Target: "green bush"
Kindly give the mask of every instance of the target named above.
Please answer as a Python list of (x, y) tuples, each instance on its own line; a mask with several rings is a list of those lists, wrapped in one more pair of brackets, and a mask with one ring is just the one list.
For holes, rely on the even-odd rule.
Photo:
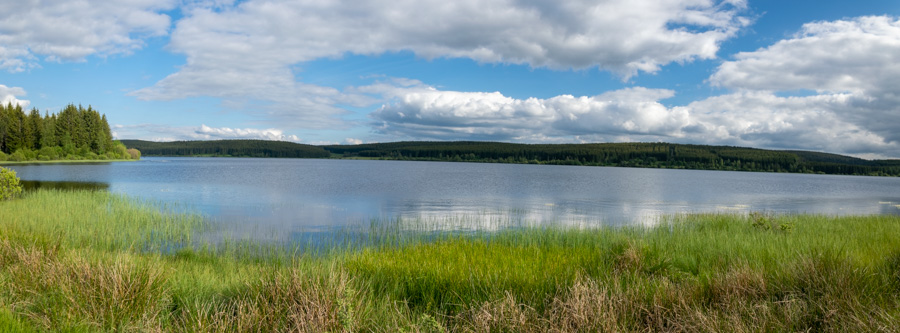
[(17, 150), (17, 151), (10, 155), (8, 160), (10, 161), (17, 162), (21, 162), (29, 160), (27, 158), (21, 150)]
[(117, 155), (117, 159), (127, 159), (129, 158), (129, 154), (127, 150), (126, 146), (119, 141), (116, 141), (112, 144), (114, 145), (112, 149), (115, 153)]
[(16, 175), (15, 171), (1, 167), (0, 168), (0, 201), (14, 198), (19, 195), (22, 191), (22, 187), (20, 184), (19, 179)]
[(59, 159), (61, 154), (62, 154), (62, 147), (42, 147), (39, 152), (39, 156), (41, 155), (45, 156), (50, 160), (54, 160)]
[(24, 148), (26, 149), (22, 149), (18, 150), (21, 151), (23, 156), (25, 157), (25, 161), (29, 161), (36, 160), (37, 158), (38, 153), (37, 152), (30, 149)]

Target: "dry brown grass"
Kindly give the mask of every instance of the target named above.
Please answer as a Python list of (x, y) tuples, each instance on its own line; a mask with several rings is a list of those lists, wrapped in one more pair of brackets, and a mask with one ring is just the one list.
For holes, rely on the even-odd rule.
[(10, 280), (4, 282), (5, 296), (4, 303), (14, 312), (31, 320), (47, 330), (57, 330), (67, 327), (73, 318), (79, 318), (77, 326), (104, 330), (127, 331), (162, 331), (161, 319), (168, 296), (164, 274), (152, 266), (136, 264), (123, 256), (114, 258), (112, 262), (89, 260), (75, 253), (60, 253), (58, 247), (14, 247), (4, 240), (0, 242), (0, 260)]
[(494, 301), (485, 302), (461, 313), (453, 319), (452, 331), (463, 332), (540, 332), (544, 330), (539, 315), (535, 310), (523, 304), (519, 304), (514, 296), (507, 292), (504, 297)]
[(615, 263), (614, 268), (616, 272), (623, 273), (632, 273), (638, 271), (643, 267), (645, 259), (644, 254), (641, 250), (638, 244), (632, 243), (628, 243), (622, 252), (622, 253), (615, 257)]
[(759, 270), (755, 270), (748, 265), (742, 264), (723, 273), (718, 274), (711, 280), (708, 291), (709, 297), (714, 306), (726, 307), (750, 301), (762, 299), (768, 295), (769, 291), (765, 276)]
[(595, 280), (580, 277), (565, 293), (552, 299), (548, 310), (549, 330), (556, 332), (615, 332), (624, 330), (621, 323), (621, 316), (628, 310), (629, 304), (620, 295), (612, 293), (610, 289), (601, 285)]
[(352, 332), (359, 323), (356, 313), (360, 307), (359, 297), (352, 287), (348, 275), (334, 269), (329, 276), (323, 277), (310, 276), (298, 270), (293, 270), (286, 276), (272, 274), (262, 277), (257, 281), (242, 287), (231, 296), (214, 303), (197, 301), (189, 304), (184, 304), (182, 312), (178, 316), (177, 325), (181, 330), (197, 332)]
[[(621, 274), (616, 274), (611, 283), (604, 283), (592, 278), (579, 277), (569, 288), (548, 300), (546, 308), (540, 312), (516, 301), (515, 296), (508, 293), (501, 299), (472, 306), (459, 315), (449, 318), (451, 331), (468, 332), (768, 332), (816, 331), (831, 332), (899, 332), (900, 327), (890, 324), (897, 322), (897, 313), (859, 302), (865, 298), (852, 294), (867, 273), (851, 269), (847, 262), (811, 257), (796, 263), (799, 281), (788, 281), (785, 286), (798, 286), (802, 289), (783, 289), (771, 278), (745, 264), (736, 266), (711, 278), (709, 286), (704, 290), (697, 283), (675, 283), (661, 278), (650, 285), (624, 287), (620, 282)], [(649, 295), (640, 291), (653, 290)]]

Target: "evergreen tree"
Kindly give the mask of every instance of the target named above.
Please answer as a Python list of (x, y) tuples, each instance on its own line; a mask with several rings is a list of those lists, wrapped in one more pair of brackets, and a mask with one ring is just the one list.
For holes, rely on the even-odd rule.
[(40, 140), (40, 147), (55, 147), (59, 145), (59, 141), (56, 134), (56, 114), (48, 115), (50, 114), (46, 114), (42, 121), (43, 123)]
[(57, 115), (56, 130), (59, 140), (59, 145), (64, 147), (69, 146), (75, 146), (76, 127), (78, 126), (77, 115), (78, 112), (74, 105), (69, 104)]
[(10, 105), (7, 109), (8, 131), (7, 136), (7, 148), (11, 154), (17, 150), (24, 148), (25, 144), (24, 130), (25, 116), (23, 111), (20, 105), (12, 106), (10, 102)]
[(10, 154), (7, 143), (8, 139), (9, 119), (9, 111), (7, 111), (13, 107), (11, 101), (9, 104), (4, 106), (0, 107), (0, 151), (6, 154)]
[(35, 108), (33, 108), (28, 116), (27, 122), (30, 129), (30, 139), (29, 144), (31, 147), (31, 149), (37, 150), (41, 148), (44, 122), (41, 116), (39, 111)]
[(85, 108), (71, 104), (54, 114), (46, 113), (43, 117), (35, 107), (26, 114), (20, 105), (9, 104), (0, 106), (0, 152), (10, 155), (17, 153), (27, 159), (90, 158), (128, 158), (127, 150), (124, 146), (119, 149), (113, 140), (106, 117), (91, 107)]
[(107, 150), (110, 150), (113, 146), (113, 138), (109, 124), (105, 115), (105, 114), (101, 116), (101, 123), (100, 128), (102, 131), (102, 137), (105, 139), (104, 143)]

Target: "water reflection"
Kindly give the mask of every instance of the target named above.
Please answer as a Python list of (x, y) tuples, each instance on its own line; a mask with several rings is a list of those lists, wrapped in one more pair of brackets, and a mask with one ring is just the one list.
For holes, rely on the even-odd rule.
[(885, 215), (900, 215), (900, 203), (896, 202), (888, 201), (879, 201), (880, 214)]
[(138, 162), (79, 165), (12, 166), (29, 187), (76, 188), (102, 189), (163, 203), (175, 203), (205, 214), (226, 234), (241, 238), (286, 240), (319, 233), (324, 230), (367, 225), (373, 220), (404, 220), (397, 228), (459, 231), (480, 230), (547, 224), (580, 227), (607, 225), (656, 225), (661, 217), (678, 214), (719, 212), (743, 214), (752, 211), (775, 213), (806, 213), (836, 215), (861, 214), (900, 214), (900, 178), (785, 174), (684, 170), (425, 162), (276, 159), (180, 158), (147, 158)]

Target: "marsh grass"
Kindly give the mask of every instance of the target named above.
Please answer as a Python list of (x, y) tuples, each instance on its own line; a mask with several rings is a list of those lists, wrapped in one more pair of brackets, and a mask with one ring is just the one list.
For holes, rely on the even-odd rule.
[[(737, 215), (711, 214), (670, 216), (654, 227), (588, 228), (517, 225), (509, 221), (475, 216), (452, 220), (383, 219), (324, 235), (330, 242), (291, 246), (238, 241), (204, 244), (194, 235), (208, 226), (196, 215), (103, 192), (35, 190), (18, 200), (0, 203), (0, 331), (282, 332), (364, 331), (417, 332), (526, 332), (671, 331), (675, 332), (842, 331), (897, 332), (900, 315), (900, 216)], [(447, 229), (454, 222), (468, 227)]]
[(67, 248), (86, 248), (111, 251), (118, 250), (130, 250), (150, 252), (167, 252), (182, 248), (191, 243), (193, 236), (205, 223), (200, 215), (177, 214), (178, 207), (163, 207), (159, 204), (141, 201), (103, 191), (82, 191), (36, 190), (28, 193), (26, 198), (5, 202), (0, 213), (3, 229), (0, 233), (5, 238), (19, 242), (63, 246)]

